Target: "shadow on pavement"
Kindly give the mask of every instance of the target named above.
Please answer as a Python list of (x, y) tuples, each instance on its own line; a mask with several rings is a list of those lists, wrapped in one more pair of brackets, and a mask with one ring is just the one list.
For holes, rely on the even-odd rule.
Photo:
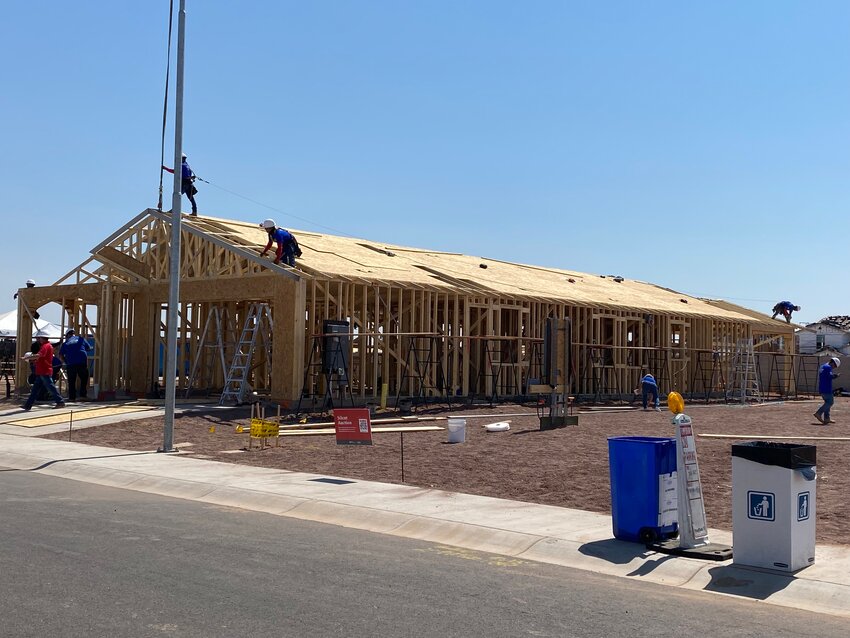
[(133, 452), (118, 454), (105, 455), (82, 457), (63, 459), (59, 459), (48, 461), (34, 468), (22, 468), (24, 469), (10, 468), (0, 469), (0, 472), (32, 472), (44, 469), (54, 464), (71, 461), (92, 460), (96, 459), (113, 458), (141, 455), (159, 454), (155, 451), (141, 451), (137, 452)]
[(649, 551), (642, 545), (638, 543), (631, 543), (611, 538), (582, 544), (579, 548), (579, 553), (589, 556), (601, 559), (616, 564), (627, 564), (637, 558), (645, 559), (655, 553)]
[(714, 567), (708, 570), (712, 580), (704, 587), (705, 590), (754, 599), (764, 600), (774, 594), (787, 588), (794, 579), (792, 575), (775, 573), (767, 571), (751, 571), (730, 565)]

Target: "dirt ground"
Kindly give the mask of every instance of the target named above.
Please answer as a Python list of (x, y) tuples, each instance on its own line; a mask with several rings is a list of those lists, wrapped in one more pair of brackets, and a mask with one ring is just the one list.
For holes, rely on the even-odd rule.
[[(578, 426), (540, 432), (534, 406), (513, 405), (473, 406), (460, 410), (417, 410), (416, 416), (476, 414), (487, 418), (467, 418), (465, 444), (447, 444), (447, 431), (404, 434), (404, 484), (608, 513), (611, 505), (609, 480), (607, 438), (613, 436), (675, 436), (670, 413), (627, 409), (581, 412)], [(819, 402), (805, 401), (748, 406), (687, 406), (686, 411), (693, 419), (708, 522), (710, 527), (731, 530), (731, 446), (734, 440), (705, 438), (704, 434), (744, 434), (754, 440), (769, 440), (773, 437), (847, 437), (845, 441), (797, 440), (801, 443), (817, 445), (817, 542), (850, 545), (850, 472), (847, 467), (850, 450), (850, 401), (838, 398), (832, 414), (835, 424), (823, 426), (811, 416)], [(175, 419), (175, 446), (199, 458), (374, 481), (402, 483), (399, 433), (375, 433), (373, 446), (337, 446), (333, 435), (281, 437), (280, 446), (248, 450), (248, 412), (243, 410), (226, 412), (216, 411), (187, 413)], [(154, 450), (162, 443), (162, 418), (155, 418), (77, 430), (73, 434), (73, 441), (136, 450)], [(503, 433), (486, 433), (482, 426), (521, 412), (527, 416), (510, 416), (511, 430)], [(67, 440), (66, 432), (44, 437)], [(238, 425), (245, 426), (246, 433), (235, 433)], [(420, 425), (446, 425), (443, 420)], [(395, 416), (378, 414), (375, 419)]]

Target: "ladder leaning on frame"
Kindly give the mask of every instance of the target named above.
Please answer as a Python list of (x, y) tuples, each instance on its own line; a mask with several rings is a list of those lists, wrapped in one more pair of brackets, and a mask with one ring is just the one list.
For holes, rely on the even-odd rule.
[(241, 334), (235, 349), (233, 358), (226, 377), (219, 404), (223, 405), (229, 401), (233, 401), (237, 404), (243, 403), (246, 395), (250, 390), (248, 379), (250, 375), (253, 356), (258, 338), (262, 339), (266, 348), (266, 360), (270, 360), (271, 354), (271, 336), (273, 329), (273, 321), (268, 303), (252, 303), (249, 308)]

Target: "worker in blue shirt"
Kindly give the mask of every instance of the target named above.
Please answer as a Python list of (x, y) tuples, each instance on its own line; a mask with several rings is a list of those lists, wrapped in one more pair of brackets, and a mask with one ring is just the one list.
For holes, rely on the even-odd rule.
[(837, 357), (832, 357), (829, 361), (821, 366), (819, 371), (818, 390), (824, 402), (814, 414), (815, 418), (823, 424), (834, 423), (830, 418), (830, 409), (834, 402), (833, 387), (833, 379), (839, 377), (838, 373), (832, 371), (839, 367), (841, 362)]
[[(189, 165), (187, 161), (187, 156), (184, 152), (182, 155), (181, 174), (181, 193), (186, 195), (190, 202), (192, 207), (192, 216), (197, 216), (197, 206), (193, 196), (198, 192), (194, 185), (194, 182), (196, 177)], [(168, 172), (173, 174), (174, 170), (163, 165), (162, 168)]]
[(648, 399), (652, 395), (655, 411), (660, 411), (659, 402), (659, 392), (656, 380), (654, 378), (651, 374), (647, 372), (642, 377), (640, 381), (641, 386), (640, 388), (642, 395), (642, 405), (645, 412), (648, 408)]
[(267, 219), (260, 223), (260, 227), (266, 230), (268, 234), (268, 242), (260, 256), (265, 256), (275, 242), (277, 243), (276, 251), (275, 264), (280, 264), (282, 260), (288, 266), (295, 267), (295, 257), (300, 257), (302, 253), (294, 236), (285, 229), (276, 227), (275, 221), (271, 219)]
[(791, 322), (792, 313), (796, 311), (800, 311), (800, 307), (788, 301), (781, 301), (774, 306), (772, 310), (773, 314), (771, 319), (775, 319), (777, 315), (782, 314), (788, 324)]
[(85, 339), (77, 335), (74, 329), (69, 329), (66, 333), (65, 340), (59, 351), (59, 357), (65, 363), (68, 382), (68, 400), (72, 402), (77, 400), (77, 382), (79, 379), (79, 398), (83, 401), (88, 400), (87, 394), (89, 378), (88, 363), (88, 355), (89, 347)]

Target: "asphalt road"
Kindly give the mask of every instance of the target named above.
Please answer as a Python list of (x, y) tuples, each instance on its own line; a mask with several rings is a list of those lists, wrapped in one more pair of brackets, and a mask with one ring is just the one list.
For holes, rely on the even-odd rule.
[(88, 636), (92, 637), (155, 636), (348, 636), (543, 636), (574, 637), (791, 636), (846, 637), (850, 631), (847, 620), (726, 597), (659, 586), (499, 556), (280, 517), (109, 488), (0, 467), (0, 637)]

